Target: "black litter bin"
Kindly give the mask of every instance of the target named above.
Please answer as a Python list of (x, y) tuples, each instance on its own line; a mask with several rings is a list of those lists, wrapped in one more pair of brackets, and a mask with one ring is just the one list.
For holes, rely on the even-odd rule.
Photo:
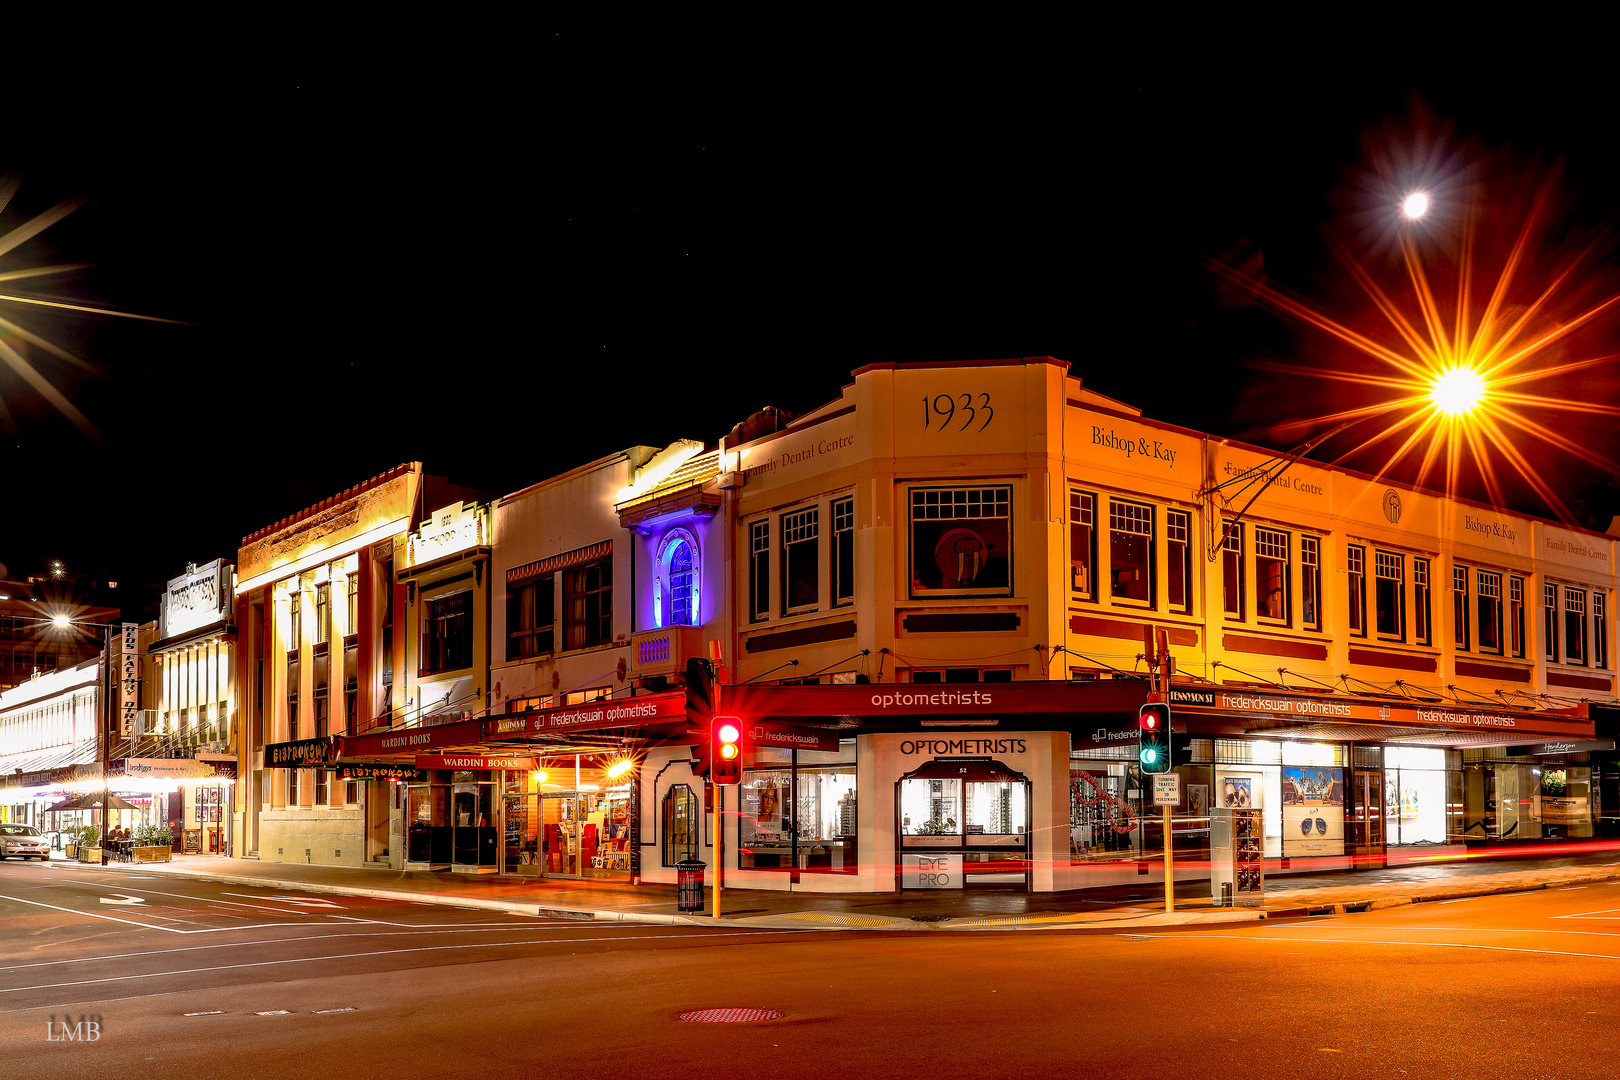
[(676, 864), (678, 875), (678, 910), (682, 913), (701, 913), (704, 907), (704, 874), (706, 863), (693, 860), (683, 860)]

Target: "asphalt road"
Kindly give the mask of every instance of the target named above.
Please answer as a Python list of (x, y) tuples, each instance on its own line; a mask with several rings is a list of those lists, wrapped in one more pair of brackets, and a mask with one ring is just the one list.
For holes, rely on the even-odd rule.
[[(736, 1076), (781, 1078), (1073, 1076), (1080, 1077), (1606, 1077), (1620, 1010), (1620, 883), (1398, 908), (1366, 914), (1160, 932), (794, 933), (553, 921), (478, 911), (13, 862), (0, 865), (0, 1073), (6, 1077), (239, 1078)], [(683, 1010), (726, 1007), (776, 1008), (784, 1019), (748, 1024), (679, 1023)]]

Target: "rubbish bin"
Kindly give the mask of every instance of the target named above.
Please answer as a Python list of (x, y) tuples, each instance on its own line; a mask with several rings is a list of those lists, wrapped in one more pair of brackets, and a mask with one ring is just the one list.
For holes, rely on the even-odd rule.
[(678, 875), (678, 909), (680, 913), (700, 913), (704, 907), (704, 872), (707, 863), (693, 860), (683, 860), (676, 864)]

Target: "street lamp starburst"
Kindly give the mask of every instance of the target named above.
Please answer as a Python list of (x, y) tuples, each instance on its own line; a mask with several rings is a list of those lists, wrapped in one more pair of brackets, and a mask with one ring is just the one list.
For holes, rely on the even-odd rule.
[[(1406, 285), (1405, 296), (1393, 293), (1330, 235), (1331, 248), (1377, 312), (1381, 326), (1364, 332), (1271, 284), (1218, 261), (1209, 265), (1281, 312), (1350, 346), (1373, 366), (1359, 370), (1260, 362), (1257, 368), (1356, 384), (1384, 392), (1382, 399), (1282, 426), (1298, 430), (1382, 417), (1387, 422), (1335, 460), (1341, 462), (1381, 445), (1388, 450), (1376, 473), (1381, 478), (1404, 461), (1415, 460), (1415, 482), (1423, 486), (1438, 468), (1444, 471), (1446, 493), (1456, 494), (1464, 464), (1471, 460), (1490, 499), (1505, 504), (1498, 469), (1503, 464), (1566, 521), (1575, 517), (1531, 461), (1525, 446), (1536, 442), (1592, 462), (1599, 459), (1590, 446), (1582, 446), (1542, 418), (1555, 413), (1620, 416), (1620, 408), (1603, 402), (1534, 392), (1531, 384), (1617, 363), (1617, 355), (1570, 355), (1570, 336), (1615, 312), (1620, 292), (1569, 309), (1579, 267), (1592, 251), (1590, 245), (1539, 279), (1527, 264), (1551, 195), (1544, 185), (1486, 290), (1476, 283), (1489, 280), (1477, 273), (1473, 221), (1463, 223), (1455, 264), (1445, 268), (1453, 287), (1443, 292), (1433, 287), (1415, 230), (1397, 229), (1395, 239)], [(1415, 192), (1397, 203), (1396, 212), (1409, 221), (1432, 210), (1427, 197), (1414, 208)]]

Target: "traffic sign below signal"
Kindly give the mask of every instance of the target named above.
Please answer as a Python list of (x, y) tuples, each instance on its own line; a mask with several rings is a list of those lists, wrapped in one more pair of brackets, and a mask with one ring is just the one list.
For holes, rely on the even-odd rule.
[(733, 716), (715, 716), (711, 725), (710, 755), (711, 783), (723, 785), (736, 785), (740, 783), (743, 751), (744, 726), (740, 718)]
[(1173, 766), (1171, 743), (1171, 718), (1168, 703), (1148, 703), (1140, 707), (1139, 714), (1139, 763), (1143, 774), (1156, 774), (1170, 772)]

